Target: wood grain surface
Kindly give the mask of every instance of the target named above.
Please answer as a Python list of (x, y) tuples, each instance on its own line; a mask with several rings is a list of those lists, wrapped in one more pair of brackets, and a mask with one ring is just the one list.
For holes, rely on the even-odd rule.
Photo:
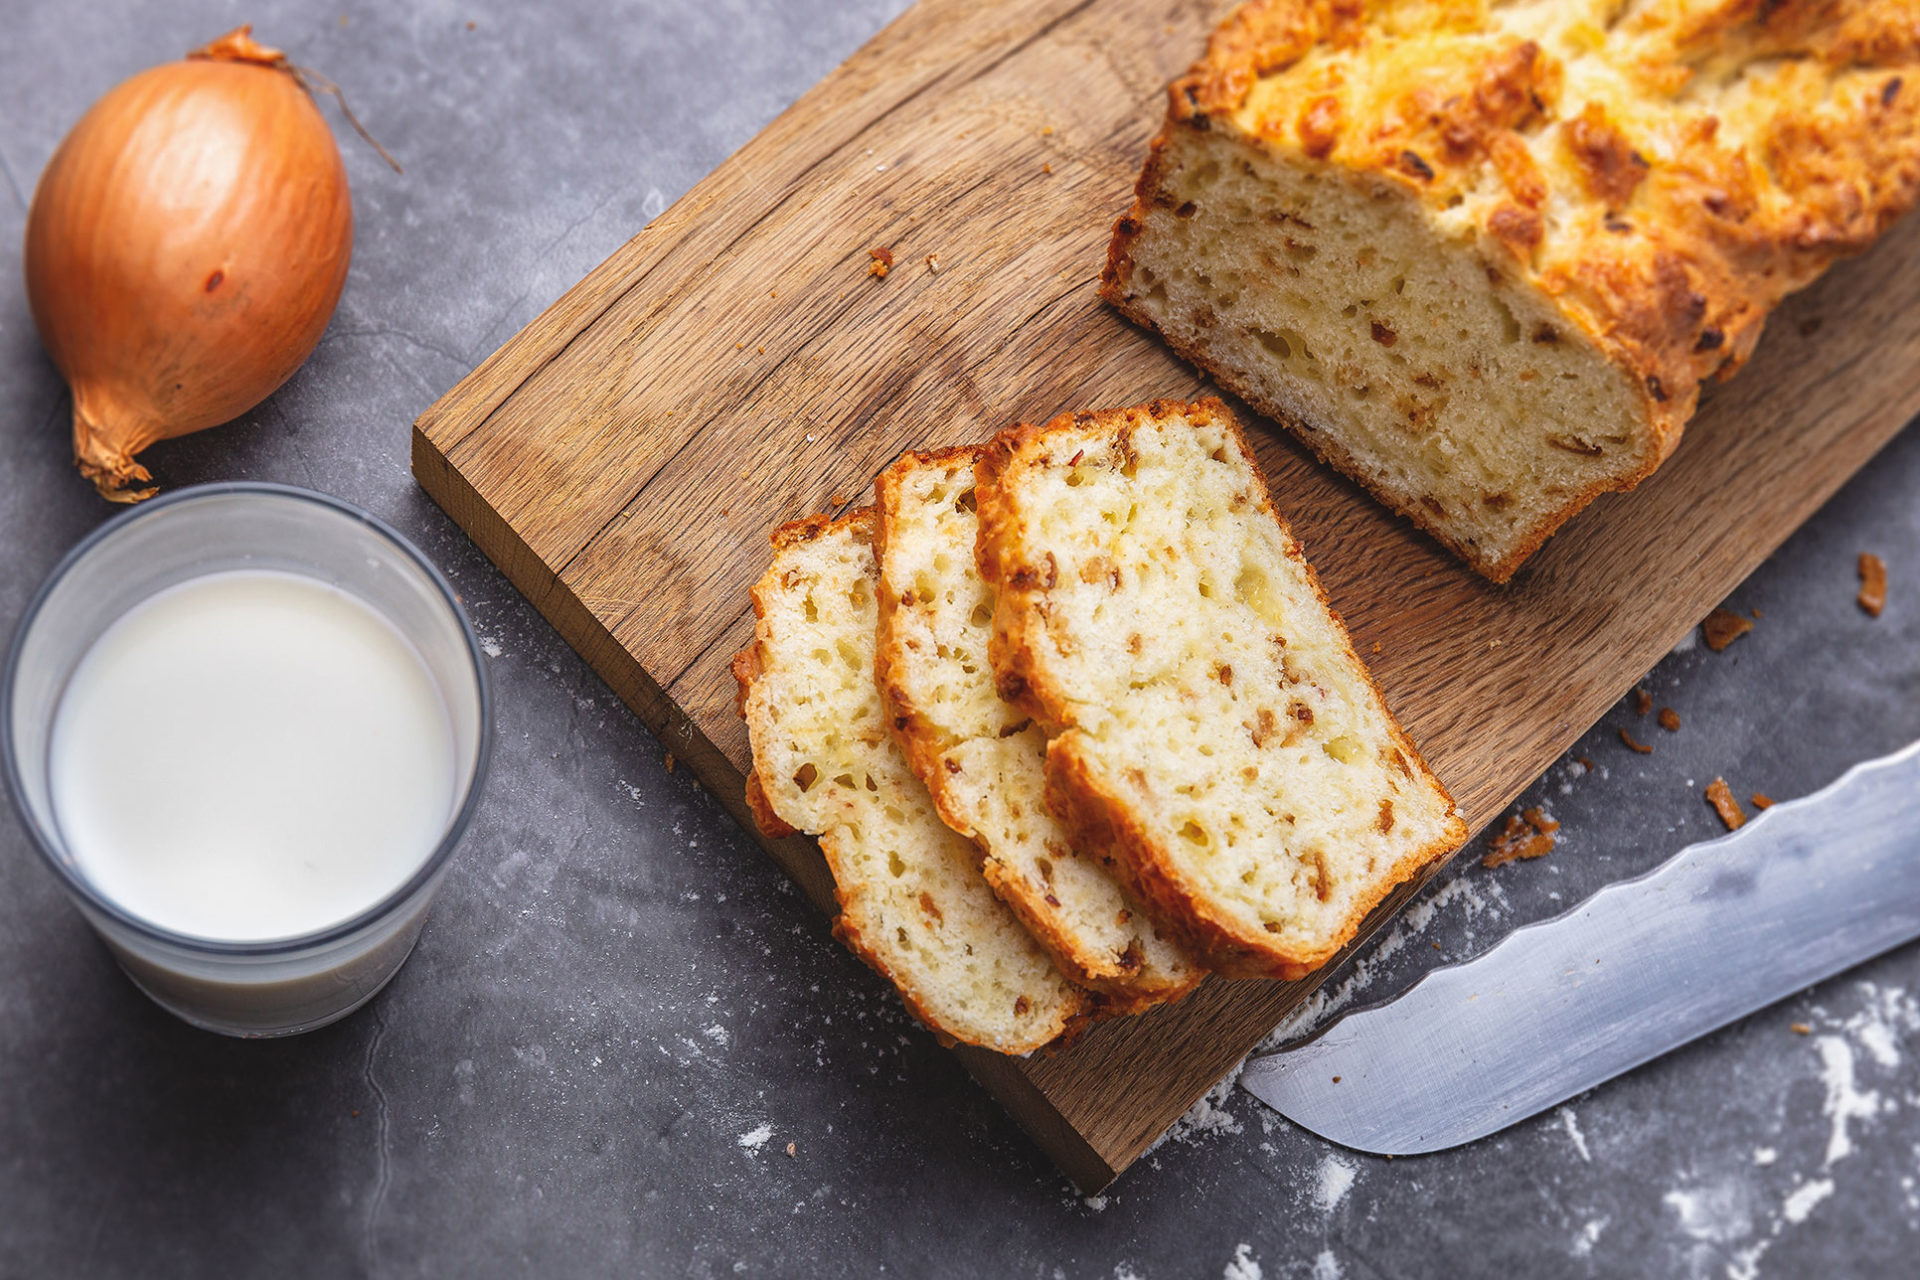
[[(871, 477), (902, 449), (973, 442), (1014, 421), (1201, 391), (1200, 379), (1095, 299), (1105, 245), (1162, 110), (1163, 84), (1192, 60), (1228, 4), (1217, 0), (922, 0), (421, 415), (412, 450), (418, 480), (587, 660), (750, 829), (741, 794), (749, 754), (726, 664), (752, 633), (746, 591), (771, 558), (766, 535), (780, 521), (869, 501)], [(1783, 309), (1749, 370), (1711, 396), (1673, 460), (1635, 493), (1604, 498), (1554, 539), (1506, 589), (1489, 586), (1273, 431), (1255, 434), (1273, 490), (1394, 708), (1476, 829), (1489, 821), (1918, 410), (1920, 393), (1920, 224), (1909, 222)], [(1319, 977), (1292, 984), (1211, 981), (1180, 1004), (1098, 1028), (1069, 1052), (1022, 1061), (962, 1050), (970, 1067), (1084, 1189), (1108, 1183), (1319, 984)], [(811, 840), (761, 841), (824, 909), (832, 889)], [(1370, 919), (1363, 940), (1418, 888), (1410, 884)], [(874, 248), (892, 252), (890, 273), (869, 274)]]

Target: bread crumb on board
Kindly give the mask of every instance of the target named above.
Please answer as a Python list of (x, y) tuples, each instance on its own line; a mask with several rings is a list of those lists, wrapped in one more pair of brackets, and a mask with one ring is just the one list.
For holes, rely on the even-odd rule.
[(1661, 728), (1669, 732), (1677, 732), (1681, 726), (1681, 719), (1676, 711), (1669, 707), (1663, 707), (1660, 711), (1657, 719)]
[(1492, 842), (1482, 861), (1483, 867), (1494, 868), (1513, 861), (1537, 858), (1551, 852), (1555, 845), (1555, 834), (1560, 826), (1559, 822), (1547, 816), (1538, 807), (1532, 807), (1508, 816), (1506, 824)]
[(1624, 727), (1617, 730), (1622, 743), (1633, 751), (1640, 754), (1651, 754), (1653, 749), (1650, 745), (1637, 741)]
[(1714, 653), (1723, 651), (1736, 640), (1753, 629), (1753, 622), (1724, 608), (1715, 608), (1702, 623), (1703, 640)]
[(937, 254), (928, 254), (925, 258), (925, 263), (929, 273), (937, 275), (941, 269), (941, 264)]
[(883, 280), (894, 266), (894, 256), (890, 248), (881, 247), (868, 250), (870, 261), (868, 265), (868, 275)]
[(1725, 778), (1717, 777), (1705, 788), (1705, 796), (1729, 831), (1736, 830), (1745, 824), (1747, 819), (1730, 790)]
[(1857, 597), (1858, 606), (1872, 617), (1879, 617), (1884, 607), (1886, 596), (1886, 568), (1883, 560), (1873, 552), (1861, 552), (1858, 558), (1858, 572), (1861, 584)]

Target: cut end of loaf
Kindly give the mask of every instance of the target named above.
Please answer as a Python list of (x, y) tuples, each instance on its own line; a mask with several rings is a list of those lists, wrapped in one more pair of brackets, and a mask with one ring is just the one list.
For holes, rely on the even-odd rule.
[(1171, 345), (1490, 578), (1503, 582), (1550, 533), (1599, 493), (1631, 486), (1658, 465), (1667, 445), (1649, 418), (1643, 391), (1559, 310), (1494, 265), (1472, 237), (1449, 237), (1414, 199), (1387, 178), (1275, 159), (1220, 132), (1170, 125), (1142, 180), (1140, 202), (1117, 231), (1102, 292), (1129, 317), (1158, 330)]
[(1387, 709), (1271, 501), (1229, 410), (1212, 401), (1069, 417), (1006, 433), (988, 450), (980, 499), (982, 571), (995, 578), (997, 643), (1060, 728), (1047, 750), (1049, 795), (1076, 831), (1111, 843), (1137, 895), (1177, 927), (1210, 967), (1229, 976), (1298, 977), (1332, 956), (1391, 889), (1465, 839), (1464, 824)]

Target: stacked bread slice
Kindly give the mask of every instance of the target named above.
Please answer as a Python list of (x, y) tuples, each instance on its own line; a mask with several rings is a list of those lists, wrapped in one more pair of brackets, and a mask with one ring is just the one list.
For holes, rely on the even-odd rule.
[(977, 537), (975, 448), (930, 455), (907, 454), (876, 481), (880, 519), (877, 546), (882, 584), (876, 678), (896, 736), (946, 824), (980, 844), (985, 879), (1071, 978), (1121, 1006), (1141, 1007), (1179, 996), (1198, 982), (1203, 972), (1124, 890), (1101, 849), (1084, 849), (1048, 809), (1044, 797), (1047, 738), (1022, 708), (999, 698), (989, 656), (994, 610), (994, 591), (978, 574), (973, 553)]
[(818, 834), (839, 891), (838, 936), (899, 987), (909, 1007), (942, 1036), (1017, 1054), (1060, 1040), (1094, 1018), (1138, 1011), (1185, 994), (1207, 973), (1298, 978), (1332, 957), (1391, 888), (1465, 839), (1465, 825), (1387, 709), (1271, 501), (1230, 412), (1214, 400), (1078, 415), (1008, 430), (984, 447), (903, 456), (876, 481), (878, 504), (832, 522), (817, 517), (776, 531), (774, 561), (754, 591), (756, 640), (734, 663), (755, 758), (748, 794), (764, 830)]
[(1047, 769), (1051, 802), (1084, 842), (1109, 849), (1136, 894), (1216, 971), (1229, 976), (1299, 978), (1331, 958), (1390, 889), (1465, 840), (1465, 825), (1382, 699), (1270, 497), (1233, 417), (1217, 400), (1081, 415), (1001, 434), (981, 456), (979, 565), (997, 593), (992, 660), (1004, 694), (1032, 713), (1048, 734)]

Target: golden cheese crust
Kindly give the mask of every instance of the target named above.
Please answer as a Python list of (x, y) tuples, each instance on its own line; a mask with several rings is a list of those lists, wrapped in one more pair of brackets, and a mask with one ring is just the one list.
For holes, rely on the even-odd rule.
[(1538, 0), (1495, 7), (1483, 0), (1250, 0), (1215, 33), (1205, 58), (1171, 88), (1168, 127), (1225, 128), (1275, 151), (1378, 175), (1418, 195), (1438, 220), (1467, 225), (1504, 252), (1502, 265), (1550, 296), (1643, 385), (1669, 453), (1706, 377), (1727, 377), (1751, 355), (1769, 311), (1841, 256), (1863, 250), (1920, 199), (1920, 0)]
[[(1117, 223), (1100, 292), (1126, 315), (1164, 332), (1169, 342), (1496, 582), (1504, 582), (1556, 528), (1604, 491), (1634, 487), (1671, 454), (1708, 378), (1726, 379), (1751, 356), (1771, 309), (1842, 256), (1863, 250), (1920, 199), (1920, 0), (1396, 0), (1248, 0), (1214, 33), (1205, 57), (1170, 88), (1168, 116), (1143, 169), (1132, 209)], [(1148, 220), (1184, 219), (1194, 211), (1175, 191), (1201, 140), (1230, 143), (1283, 166), (1350, 176), (1413, 202), (1441, 243), (1462, 246), (1483, 264), (1495, 295), (1528, 294), (1559, 319), (1532, 334), (1533, 343), (1575, 340), (1618, 370), (1634, 456), (1557, 489), (1508, 544), (1490, 551), (1452, 518), (1430, 517), (1418, 487), (1390, 482), (1360, 459), (1342, 434), (1265, 391), (1258, 379), (1190, 334), (1172, 333), (1136, 296), (1136, 255), (1155, 242)]]

